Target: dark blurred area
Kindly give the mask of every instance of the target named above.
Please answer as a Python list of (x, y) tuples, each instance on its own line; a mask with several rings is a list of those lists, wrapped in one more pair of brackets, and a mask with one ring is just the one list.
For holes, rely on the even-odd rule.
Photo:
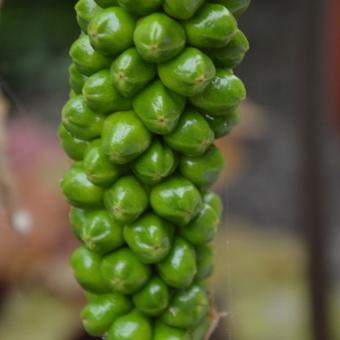
[[(291, 0), (253, 0), (251, 7), (240, 19), (240, 27), (247, 35), (252, 48), (237, 72), (248, 87), (248, 100), (243, 106), (241, 123), (230, 136), (219, 142), (227, 160), (227, 166), (216, 188), (223, 197), (225, 205), (224, 221), (217, 241), (216, 273), (213, 280), (219, 306), (227, 314), (212, 339), (219, 340), (323, 340), (340, 339), (340, 232), (338, 227), (340, 223), (340, 155), (339, 150), (340, 114), (340, 4), (338, 0), (319, 1)], [(0, 201), (4, 207), (0, 211), (0, 340), (64, 340), (89, 339), (82, 334), (79, 316), (83, 297), (70, 272), (67, 259), (76, 244), (68, 223), (68, 208), (59, 192), (58, 179), (69, 164), (58, 144), (56, 133), (62, 107), (68, 96), (68, 49), (79, 33), (73, 9), (75, 1), (63, 0), (51, 1), (0, 0), (0, 174), (3, 179), (0, 185)]]

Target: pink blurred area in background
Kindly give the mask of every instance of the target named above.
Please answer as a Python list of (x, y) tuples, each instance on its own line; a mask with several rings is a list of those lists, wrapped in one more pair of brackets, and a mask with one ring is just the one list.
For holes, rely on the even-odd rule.
[(17, 281), (27, 276), (33, 279), (42, 279), (39, 269), (41, 263), (56, 256), (65, 256), (63, 260), (67, 261), (66, 256), (73, 247), (75, 243), (69, 229), (69, 224), (67, 220), (68, 208), (58, 188), (59, 178), (67, 166), (67, 161), (59, 146), (55, 131), (30, 117), (29, 119), (23, 118), (15, 119), (10, 121), (7, 136), (7, 152), (9, 163), (9, 171), (11, 175), (11, 188), (13, 193), (15, 214), (13, 218), (23, 225), (23, 229), (15, 230), (2, 210), (0, 217), (0, 222), (3, 227), (0, 242), (1, 255), (0, 260), (0, 275), (4, 281)]

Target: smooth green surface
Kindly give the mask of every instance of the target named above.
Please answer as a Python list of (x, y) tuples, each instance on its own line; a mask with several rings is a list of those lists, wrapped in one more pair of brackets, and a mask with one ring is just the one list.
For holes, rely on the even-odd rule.
[(210, 82), (214, 77), (216, 72), (214, 64), (208, 56), (196, 48), (188, 47), (177, 57), (165, 63), (159, 65), (158, 70), (160, 78), (164, 85), (180, 95), (188, 97), (198, 95), (204, 91), (210, 83)]
[(122, 112), (117, 112), (111, 115), (105, 120), (102, 133), (102, 147), (104, 152), (114, 164), (125, 164), (140, 156), (149, 146), (151, 142), (151, 135), (137, 115), (132, 111), (120, 111)]
[(203, 340), (208, 332), (212, 322), (208, 316), (202, 321), (200, 323), (195, 329), (190, 330), (190, 340)]
[(158, 63), (164, 62), (170, 60), (183, 50), (186, 40), (184, 29), (179, 23), (163, 13), (155, 13), (139, 20), (134, 33), (134, 42), (139, 53), (146, 61)]
[(171, 148), (180, 153), (184, 154), (188, 156), (193, 156), (197, 157), (202, 155), (212, 143), (214, 139), (214, 134), (206, 119), (198, 112), (192, 109), (188, 109), (182, 114), (178, 124), (173, 132), (165, 136), (164, 138), (166, 142)]
[(174, 244), (169, 254), (162, 262), (157, 265), (157, 269), (159, 274), (164, 281), (171, 287), (179, 289), (183, 289), (189, 286), (192, 282), (197, 272), (196, 255), (193, 247), (185, 240), (179, 237), (175, 237)]
[(163, 7), (166, 13), (175, 18), (184, 20), (188, 19), (194, 15), (194, 14), (198, 9), (204, 2), (204, 0), (166, 0), (164, 1), (164, 5)]
[(161, 318), (163, 322), (170, 326), (180, 328), (186, 329), (194, 327), (198, 325), (207, 314), (209, 310), (209, 304), (208, 297), (206, 293), (203, 289), (195, 285), (185, 290), (180, 291), (175, 295), (168, 309), (164, 313)]
[(228, 112), (229, 113), (225, 116), (212, 116), (206, 115), (206, 118), (215, 135), (215, 138), (218, 139), (228, 135), (239, 122), (240, 120), (240, 113), (239, 109), (235, 109)]
[(87, 79), (85, 83), (82, 91), (86, 104), (94, 111), (98, 113), (107, 114), (117, 111), (129, 110), (132, 106), (131, 101), (122, 96), (115, 88), (112, 83), (112, 80), (110, 71), (106, 69), (98, 72)]
[(190, 223), (184, 227), (180, 229), (180, 234), (187, 240), (191, 243), (195, 245), (201, 245), (206, 243), (212, 241), (217, 231), (220, 220), (219, 216), (213, 208), (209, 204), (204, 204), (203, 208), (201, 209), (197, 218)]
[(163, 135), (171, 132), (176, 126), (180, 116), (185, 107), (186, 100), (182, 97), (165, 87), (160, 80), (156, 80), (145, 88), (134, 100), (133, 103), (134, 110), (149, 130), (154, 133)]
[(109, 67), (111, 62), (110, 58), (105, 56), (99, 52), (94, 50), (90, 43), (90, 41), (87, 35), (81, 35), (72, 45), (70, 49), (70, 56), (72, 60), (82, 74), (89, 76), (101, 70)]
[(119, 179), (110, 189), (105, 192), (104, 197), (104, 201), (106, 209), (110, 212), (114, 219), (120, 223), (125, 224), (134, 222), (146, 209), (148, 205), (148, 196), (146, 191), (142, 185), (138, 181), (135, 177), (131, 176), (126, 176)]
[(184, 178), (179, 176), (173, 176), (154, 187), (151, 192), (150, 197), (151, 205), (156, 214), (178, 225), (186, 225), (198, 214), (202, 203), (202, 199), (199, 191), (191, 182)]
[(182, 156), (179, 165), (180, 171), (183, 176), (188, 179), (194, 184), (201, 188), (205, 188), (209, 187), (217, 181), (218, 177), (222, 170), (224, 166), (224, 159), (223, 155), (219, 149), (215, 145), (211, 145), (204, 154), (200, 157), (194, 157)]
[(105, 254), (110, 252), (123, 245), (124, 244), (123, 233), (123, 227), (114, 220), (106, 210), (84, 210), (78, 209), (76, 210), (72, 210), (73, 219), (75, 223), (73, 223), (78, 230), (80, 230), (80, 238), (89, 250), (93, 251), (100, 254)]
[(62, 123), (68, 132), (75, 138), (83, 140), (90, 140), (100, 136), (103, 127), (104, 117), (101, 115), (94, 112), (88, 107), (84, 101), (82, 96), (76, 96), (68, 100), (68, 101), (63, 108), (62, 113)]
[(111, 7), (113, 6), (117, 6), (118, 4), (117, 0), (95, 0), (97, 4), (103, 8)]
[(130, 313), (117, 319), (113, 324), (109, 331), (108, 335), (107, 340), (152, 340), (152, 326), (150, 320), (142, 314), (136, 311)]
[(58, 130), (58, 135), (60, 143), (63, 149), (68, 156), (72, 159), (76, 161), (79, 161), (83, 159), (89, 143), (87, 141), (76, 138), (73, 137), (65, 128), (62, 124), (60, 124)]
[(69, 67), (68, 69), (69, 73), (69, 84), (71, 88), (71, 90), (73, 90), (75, 94), (81, 94), (82, 90), (83, 87), (88, 77), (87, 76), (82, 74), (78, 69), (76, 65), (72, 63)]
[(193, 18), (185, 22), (185, 28), (189, 44), (201, 48), (218, 47), (222, 47), (226, 46), (237, 32), (237, 22), (227, 8), (222, 5), (216, 4), (206, 4), (200, 8)]
[(245, 11), (247, 10), (251, 2), (251, 0), (208, 0), (208, 2), (217, 3), (219, 3), (227, 7), (234, 15), (238, 17), (239, 16)]
[(95, 185), (89, 181), (81, 163), (75, 163), (65, 174), (61, 180), (60, 185), (65, 197), (70, 204), (77, 207), (86, 208), (93, 208), (100, 207), (102, 203), (104, 191), (101, 187)]
[(79, 25), (84, 32), (87, 32), (88, 24), (91, 19), (102, 10), (96, 3), (94, 0), (80, 0), (76, 3), (75, 8), (76, 13), (77, 17), (77, 20)]
[(88, 334), (95, 336), (100, 336), (108, 331), (114, 321), (119, 317), (127, 313), (131, 310), (132, 306), (131, 301), (125, 296), (119, 293), (111, 293), (97, 296), (95, 301), (91, 302), (84, 307), (81, 312), (81, 316), (84, 327)]
[(85, 247), (81, 246), (74, 251), (71, 256), (70, 260), (74, 275), (81, 287), (89, 292), (100, 294), (110, 292), (109, 286), (104, 280), (101, 274), (100, 268), (101, 264), (101, 257), (96, 253), (89, 250)]
[(124, 229), (124, 238), (130, 248), (138, 257), (143, 263), (157, 263), (163, 260), (168, 254), (170, 250), (173, 236), (173, 226), (156, 215), (151, 213), (146, 214), (133, 223), (125, 226)]
[(133, 296), (133, 300), (134, 304), (138, 310), (145, 314), (149, 316), (157, 316), (167, 308), (169, 303), (170, 296), (168, 287), (165, 282), (158, 277), (154, 275), (150, 280), (140, 291)]
[(235, 76), (231, 70), (218, 69), (216, 76), (211, 82), (204, 92), (197, 96), (190, 98), (192, 104), (206, 113), (212, 116), (226, 116), (230, 111), (235, 109), (246, 97), (246, 90), (242, 81), (236, 76)]
[(70, 221), (73, 233), (77, 238), (80, 242), (81, 240), (84, 223), (86, 212), (86, 210), (81, 208), (71, 207), (69, 214)]
[(209, 205), (213, 208), (218, 216), (221, 216), (223, 211), (223, 203), (219, 195), (216, 193), (212, 191), (208, 191), (203, 194), (203, 202)]
[(168, 176), (174, 171), (176, 167), (178, 162), (176, 156), (172, 150), (159, 139), (155, 139), (147, 150), (136, 160), (131, 164), (131, 168), (133, 172), (137, 177), (141, 181), (149, 185), (155, 185)]
[(88, 26), (88, 32), (91, 44), (95, 49), (106, 55), (114, 56), (122, 52), (133, 45), (133, 34), (135, 26), (135, 19), (126, 11), (119, 7), (111, 7), (103, 10), (91, 20)]
[(245, 56), (249, 49), (249, 43), (246, 37), (242, 31), (238, 30), (232, 39), (227, 46), (219, 48), (211, 48), (206, 51), (211, 58), (217, 67), (232, 68), (230, 69), (237, 67), (243, 60)]
[(123, 8), (130, 12), (132, 14), (136, 16), (144, 16), (160, 9), (163, 0), (118, 0), (119, 5)]
[(124, 172), (124, 167), (116, 164), (112, 164), (108, 158), (103, 151), (101, 145), (101, 140), (99, 139), (92, 142), (89, 146), (86, 152), (83, 162), (85, 171), (89, 180), (93, 183), (99, 186), (107, 187), (113, 184)]
[(95, 0), (97, 4), (103, 8), (111, 7), (113, 6), (117, 6), (118, 4), (117, 0)]
[(128, 248), (121, 248), (103, 258), (101, 265), (101, 274), (109, 286), (115, 291), (125, 294), (133, 294), (142, 288), (148, 280), (151, 274), (151, 270), (149, 266), (140, 262), (139, 258)]
[(196, 252), (197, 264), (197, 271), (196, 278), (194, 279), (201, 280), (206, 279), (212, 275), (214, 267), (214, 254), (213, 245), (209, 244), (199, 246), (195, 248)]
[(156, 75), (156, 67), (152, 64), (143, 60), (135, 48), (130, 48), (122, 53), (120, 56), (115, 59), (111, 67), (111, 74), (113, 83), (116, 89), (125, 97), (130, 98), (134, 96), (144, 88)]
[(153, 340), (192, 340), (188, 332), (185, 331), (177, 328), (171, 327), (167, 325), (160, 321), (157, 321), (154, 327), (154, 335)]

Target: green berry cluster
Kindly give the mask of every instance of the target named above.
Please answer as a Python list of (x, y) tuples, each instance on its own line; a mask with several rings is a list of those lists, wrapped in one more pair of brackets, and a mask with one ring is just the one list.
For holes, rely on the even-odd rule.
[(82, 32), (70, 49), (72, 64), (69, 69), (71, 92), (69, 100), (63, 108), (59, 136), (64, 150), (74, 162), (61, 181), (61, 188), (71, 207), (70, 218), (74, 233), (82, 245), (71, 255), (71, 263), (76, 279), (85, 291), (87, 303), (81, 314), (86, 331), (93, 336), (103, 336), (108, 340), (202, 340), (210, 326), (209, 312), (211, 307), (208, 295), (207, 281), (213, 270), (213, 250), (211, 244), (217, 230), (222, 211), (222, 204), (218, 195), (208, 189), (216, 182), (224, 164), (222, 153), (214, 144), (214, 140), (227, 135), (238, 121), (238, 106), (246, 95), (245, 86), (232, 70), (241, 62), (249, 47), (247, 39), (239, 29), (235, 18), (248, 7), (250, 0), (79, 0), (75, 7)]

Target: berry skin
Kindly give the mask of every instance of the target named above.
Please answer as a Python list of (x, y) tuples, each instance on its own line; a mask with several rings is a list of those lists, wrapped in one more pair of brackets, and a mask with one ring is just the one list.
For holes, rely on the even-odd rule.
[(251, 0), (208, 0), (208, 2), (217, 3), (219, 3), (225, 6), (237, 17), (241, 15), (244, 11), (246, 11), (249, 6), (251, 2)]
[(230, 42), (225, 47), (217, 48), (212, 48), (206, 51), (212, 59), (216, 66), (231, 69), (235, 68), (241, 63), (249, 49), (249, 43), (245, 35), (238, 29), (236, 33)]
[(88, 26), (88, 31), (89, 37), (92, 47), (105, 55), (114, 56), (122, 52), (133, 45), (133, 35), (135, 24), (134, 18), (127, 12), (123, 9), (118, 7), (111, 7), (101, 11), (91, 20)]
[(182, 175), (188, 179), (197, 186), (201, 188), (209, 187), (215, 183), (219, 175), (223, 168), (224, 164), (224, 159), (222, 154), (216, 146), (212, 145), (207, 150), (201, 157), (193, 157), (183, 156), (180, 160), (179, 168)]
[(79, 0), (75, 6), (75, 10), (77, 15), (77, 19), (78, 23), (82, 30), (86, 33), (87, 31), (88, 25), (91, 19), (102, 10), (101, 9), (94, 0)]
[(142, 289), (133, 296), (133, 301), (137, 309), (143, 313), (149, 316), (158, 316), (168, 307), (170, 296), (168, 287), (163, 280), (156, 276), (153, 276), (150, 280)]
[(183, 289), (188, 287), (192, 282), (197, 272), (196, 259), (196, 255), (194, 249), (188, 242), (178, 236), (174, 241), (173, 246), (169, 254), (162, 262), (157, 265), (157, 269), (159, 274), (164, 281), (170, 286), (174, 288)]
[(103, 127), (104, 117), (92, 111), (86, 104), (82, 96), (77, 95), (69, 100), (64, 107), (62, 113), (62, 122), (67, 131), (75, 138), (83, 140), (91, 140), (95, 138), (100, 136)]
[(86, 303), (81, 313), (84, 328), (89, 335), (108, 340), (205, 340), (214, 321), (209, 280), (214, 270), (214, 252), (213, 243), (223, 212), (223, 204), (219, 195), (211, 190), (224, 166), (223, 154), (215, 145), (216, 140), (229, 134), (240, 119), (240, 105), (246, 95), (245, 84), (233, 73), (249, 49), (249, 42), (238, 26), (237, 18), (249, 6), (250, 0), (79, 0), (74, 8), (81, 32), (69, 51), (72, 62), (69, 68), (69, 98), (62, 110), (61, 121), (58, 131), (61, 147), (74, 162), (61, 180), (61, 190), (71, 206), (70, 213), (71, 230), (81, 244), (71, 255), (70, 261), (76, 280), (84, 291)]
[(155, 139), (149, 148), (138, 158), (131, 164), (131, 168), (134, 173), (139, 180), (144, 183), (150, 185), (155, 185), (173, 173), (177, 166), (178, 160), (174, 152), (164, 143), (157, 139)]
[(132, 111), (123, 111), (114, 113), (106, 118), (103, 126), (102, 137), (102, 147), (104, 152), (111, 161), (116, 164), (125, 164), (135, 159), (139, 156), (148, 148), (151, 143), (151, 135), (137, 115)]
[(97, 139), (92, 142), (88, 147), (83, 160), (84, 168), (88, 178), (93, 184), (104, 187), (107, 187), (111, 185), (117, 180), (119, 179), (124, 172), (124, 168), (120, 165), (112, 164), (104, 153), (101, 147), (101, 140)]
[(87, 249), (86, 247), (82, 246), (75, 250), (72, 255), (70, 260), (73, 271), (76, 278), (81, 287), (90, 292), (97, 294), (101, 294), (110, 292), (110, 288), (104, 278), (101, 274), (100, 268), (101, 264), (101, 256)]
[(121, 317), (116, 320), (113, 324), (108, 333), (107, 340), (130, 340), (134, 339), (143, 340), (152, 340), (152, 328), (151, 321), (146, 317), (142, 314), (137, 311), (132, 311), (132, 312)]
[(87, 149), (89, 142), (84, 140), (79, 139), (72, 136), (65, 128), (62, 124), (60, 124), (58, 130), (58, 135), (60, 142), (61, 145), (66, 154), (72, 159), (76, 161), (80, 161), (83, 159)]
[(154, 12), (158, 11), (161, 7), (162, 1), (164, 0), (142, 0), (144, 1), (136, 0), (118, 0), (119, 5), (135, 16), (144, 16), (153, 12)]
[(93, 210), (77, 209), (73, 208), (71, 212), (71, 221), (74, 226), (81, 241), (85, 244), (88, 249), (101, 255), (106, 254), (120, 247), (124, 244), (123, 233), (123, 227), (114, 220), (112, 218), (106, 210)]
[(178, 225), (186, 225), (198, 214), (201, 207), (202, 199), (198, 189), (189, 181), (182, 177), (174, 176), (164, 181), (152, 189), (150, 196), (151, 205), (156, 214)]
[(157, 134), (164, 135), (172, 132), (177, 124), (181, 114), (185, 107), (186, 102), (184, 98), (175, 93), (164, 86), (161, 81), (157, 80), (151, 84), (134, 99), (133, 106), (136, 113), (150, 131)]
[(181, 19), (183, 20), (188, 19), (194, 15), (194, 14), (200, 7), (204, 2), (204, 0), (165, 0), (164, 3), (164, 9), (167, 14), (177, 19)]
[(85, 83), (82, 91), (83, 93), (84, 99), (89, 108), (96, 112), (104, 114), (108, 114), (116, 111), (129, 110), (132, 106), (131, 101), (125, 98), (112, 86), (112, 82), (111, 75), (109, 70), (102, 70), (88, 78)]
[(146, 192), (142, 185), (132, 176), (127, 176), (119, 179), (110, 189), (105, 192), (104, 197), (104, 202), (107, 209), (111, 214), (115, 220), (122, 224), (126, 224), (134, 222), (146, 209), (148, 205), (148, 197)]
[(70, 49), (70, 56), (72, 60), (80, 72), (85, 75), (89, 76), (105, 68), (109, 67), (110, 63), (110, 59), (99, 52), (93, 49), (90, 43), (89, 37), (86, 35), (81, 35), (73, 44)]
[(171, 59), (180, 53), (184, 48), (186, 40), (184, 29), (180, 24), (166, 15), (161, 13), (155, 13), (141, 19), (137, 24), (134, 34), (134, 42), (138, 52), (147, 62), (162, 63)]
[(216, 74), (215, 66), (209, 57), (198, 49), (191, 47), (187, 47), (180, 55), (166, 63), (159, 65), (158, 70), (159, 76), (164, 85), (182, 96), (189, 97), (201, 94), (207, 87)]
[(186, 329), (191, 328), (197, 326), (200, 322), (207, 314), (209, 310), (209, 304), (208, 297), (205, 291), (201, 288), (195, 285), (190, 288), (179, 292), (175, 295), (168, 309), (163, 314), (161, 318), (163, 322), (170, 326), (180, 328)]
[(129, 247), (138, 257), (143, 263), (158, 263), (164, 259), (170, 251), (173, 237), (173, 227), (168, 222), (164, 221), (157, 216), (151, 213), (148, 213), (133, 223), (125, 226), (124, 229), (124, 237)]
[(227, 45), (237, 32), (237, 22), (233, 16), (226, 7), (218, 4), (206, 4), (200, 8), (193, 18), (185, 22), (185, 26), (186, 32), (190, 45), (201, 48), (218, 47), (223, 47)]
[(133, 294), (140, 290), (147, 282), (151, 274), (151, 270), (149, 266), (142, 263), (134, 253), (127, 248), (122, 248), (104, 257), (101, 264), (101, 274), (105, 281), (111, 288), (113, 290), (125, 294)]
[(176, 151), (185, 155), (190, 156), (197, 157), (202, 155), (212, 143), (214, 139), (214, 133), (210, 126), (208, 121), (198, 112), (192, 109), (189, 109), (182, 114), (180, 120), (175, 129), (172, 133), (166, 135), (164, 138), (166, 142), (170, 147)]
[(239, 78), (235, 76), (231, 70), (218, 69), (216, 76), (202, 94), (190, 98), (192, 104), (204, 112), (212, 116), (227, 116), (230, 111), (235, 109), (245, 98), (246, 92), (243, 82)]
[(214, 252), (213, 248), (211, 244), (207, 245), (207, 244), (202, 246), (196, 247), (197, 269), (196, 279), (198, 280), (202, 280), (207, 278), (211, 276), (213, 272), (214, 260)]
[(190, 334), (184, 330), (172, 327), (169, 326), (160, 321), (157, 321), (154, 327), (154, 340), (191, 340)]
[(115, 292), (116, 293), (105, 294), (96, 296), (94, 300), (86, 305), (81, 312), (81, 316), (85, 330), (87, 331), (87, 333), (93, 336), (100, 336), (108, 331), (114, 321), (119, 317), (127, 313), (132, 309), (132, 305), (129, 299), (123, 295), (119, 293)]
[(118, 57), (116, 58), (111, 67), (111, 74), (113, 83), (116, 89), (125, 97), (130, 98), (134, 96), (140, 92), (156, 75), (157, 71), (156, 66), (143, 60), (135, 48), (130, 48), (124, 52)]
[(234, 109), (229, 112), (224, 116), (214, 116), (214, 117), (207, 115), (205, 116), (211, 128), (214, 132), (215, 138), (218, 139), (227, 135), (228, 135), (239, 122), (240, 120), (240, 113), (239, 109)]
[(118, 4), (117, 0), (95, 0), (98, 5), (103, 8), (111, 7), (113, 6), (117, 6)]
[(82, 90), (83, 87), (88, 77), (80, 72), (75, 64), (71, 64), (68, 70), (69, 72), (69, 84), (71, 88), (74, 92), (76, 94), (81, 94)]
[(82, 208), (96, 208), (101, 206), (102, 204), (104, 192), (103, 188), (99, 187), (95, 185), (89, 181), (81, 163), (75, 163), (65, 174), (61, 181), (61, 188), (66, 198), (71, 205)]
[(220, 220), (220, 217), (214, 209), (208, 204), (204, 204), (203, 208), (200, 211), (198, 216), (191, 222), (185, 226), (180, 229), (180, 233), (186, 240), (195, 245), (201, 245), (211, 241), (216, 234)]

